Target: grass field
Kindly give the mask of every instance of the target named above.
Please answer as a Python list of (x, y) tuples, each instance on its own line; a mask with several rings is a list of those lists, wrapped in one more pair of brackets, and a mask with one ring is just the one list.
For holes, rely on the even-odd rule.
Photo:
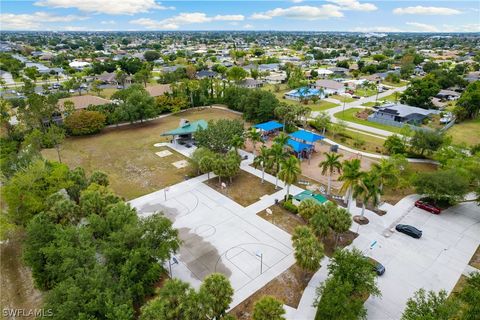
[(387, 101), (394, 102), (399, 101), (401, 94), (400, 92), (395, 92), (387, 96), (380, 98), (379, 96), (378, 100), (381, 101)]
[(382, 81), (382, 84), (393, 87), (401, 87), (406, 86), (409, 82), (404, 80), (400, 80), (400, 82), (399, 83), (395, 83), (386, 81)]
[(355, 90), (355, 94), (362, 97), (367, 97), (375, 95), (377, 92), (377, 91), (373, 89), (359, 88)]
[(334, 103), (327, 101), (322, 100), (317, 103), (308, 106), (313, 110), (311, 111), (324, 111), (331, 108), (338, 106), (339, 105)]
[(335, 99), (343, 103), (344, 102), (349, 103), (355, 101), (356, 101), (356, 100), (350, 97), (339, 95), (330, 95), (329, 98)]
[(357, 118), (355, 114), (363, 109), (359, 108), (352, 108), (350, 109), (345, 110), (345, 112), (341, 111), (334, 114), (335, 117), (342, 120), (356, 123), (384, 130), (389, 131), (396, 133), (399, 133), (401, 130), (401, 128), (381, 124)]
[(263, 196), (272, 194), (282, 189), (279, 188), (275, 191), (275, 185), (266, 181), (262, 185), (261, 179), (245, 171), (241, 170), (232, 180), (232, 184), (228, 179), (223, 181), (228, 186), (223, 191), (218, 178), (212, 178), (206, 182), (207, 185), (219, 192), (230, 198), (242, 206), (246, 207), (258, 201)]
[[(239, 115), (227, 111), (216, 109), (205, 109), (200, 111), (190, 111), (144, 123), (106, 129), (102, 133), (92, 136), (68, 138), (61, 146), (62, 161), (72, 168), (79, 166), (83, 167), (88, 174), (97, 169), (103, 171), (109, 175), (111, 186), (115, 192), (127, 199), (131, 199), (177, 183), (183, 180), (191, 172), (189, 168), (178, 169), (171, 163), (185, 158), (181, 155), (171, 150), (173, 154), (162, 159), (154, 153), (163, 149), (152, 146), (157, 142), (166, 142), (167, 138), (159, 136), (164, 132), (176, 128), (182, 117), (191, 121), (202, 119), (206, 120), (226, 118), (231, 119), (240, 119)], [(42, 154), (48, 159), (57, 160), (55, 149), (45, 149)]]
[(376, 103), (374, 102), (365, 102), (367, 103), (363, 103), (362, 106), (368, 107), (372, 107), (376, 105)]
[(355, 131), (352, 131), (347, 129), (346, 133), (350, 138), (344, 137), (342, 139), (337, 136), (335, 139), (329, 132), (326, 132), (326, 135), (329, 139), (339, 143), (340, 144), (359, 150), (372, 153), (382, 154), (384, 151), (383, 145), (386, 140), (379, 138), (375, 137)]
[(480, 118), (475, 120), (470, 120), (466, 121), (456, 124), (447, 130), (447, 134), (451, 136), (454, 144), (460, 144), (464, 143), (468, 145), (473, 145), (480, 144)]

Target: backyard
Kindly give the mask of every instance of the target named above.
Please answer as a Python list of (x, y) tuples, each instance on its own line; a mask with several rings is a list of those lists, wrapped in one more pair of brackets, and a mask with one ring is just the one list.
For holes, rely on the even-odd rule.
[[(202, 119), (206, 120), (226, 118), (231, 119), (240, 119), (240, 116), (228, 111), (216, 109), (206, 109), (202, 110), (193, 110), (143, 123), (105, 129), (102, 133), (92, 136), (67, 138), (61, 146), (61, 158), (71, 168), (82, 166), (88, 174), (95, 170), (101, 170), (108, 174), (111, 186), (115, 192), (128, 200), (180, 182), (188, 175), (192, 174), (190, 167), (176, 168), (172, 163), (186, 159), (181, 154), (169, 149), (172, 154), (163, 158), (154, 153), (164, 151), (165, 147), (158, 148), (153, 145), (160, 142), (167, 142), (168, 138), (159, 136), (164, 132), (176, 128), (182, 118), (192, 121)], [(45, 158), (52, 160), (57, 160), (57, 155), (55, 149), (47, 149), (42, 152)]]
[(448, 128), (447, 134), (451, 136), (453, 140), (453, 143), (459, 144), (464, 143), (471, 146), (473, 145), (480, 144), (480, 118), (475, 120), (469, 120), (458, 123), (454, 125), (449, 130)]
[(356, 123), (376, 128), (396, 133), (400, 133), (401, 129), (400, 127), (395, 127), (382, 124), (374, 122), (372, 122), (356, 117), (357, 113), (362, 111), (364, 109), (358, 108), (351, 108), (344, 111), (341, 111), (334, 114), (335, 117), (342, 120)]
[[(291, 90), (285, 84), (279, 85), (279, 91), (276, 91), (274, 85), (264, 85), (263, 90), (272, 92), (277, 98), (280, 101), (292, 105), (305, 106), (305, 104), (299, 101), (287, 99), (283, 98), (285, 93)], [(323, 111), (337, 106), (338, 104), (323, 100), (319, 100), (314, 104), (311, 100), (307, 105), (314, 111)]]

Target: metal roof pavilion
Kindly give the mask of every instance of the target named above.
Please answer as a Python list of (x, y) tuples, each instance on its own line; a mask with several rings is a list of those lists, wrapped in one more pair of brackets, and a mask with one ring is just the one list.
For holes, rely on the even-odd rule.
[(299, 130), (289, 135), (293, 138), (304, 141), (305, 142), (313, 143), (319, 140), (325, 139), (323, 138), (325, 137), (312, 132), (303, 130)]
[(203, 129), (207, 128), (208, 124), (205, 120), (197, 120), (199, 121), (189, 122), (182, 126), (167, 132), (161, 134), (162, 136), (173, 135), (183, 135), (195, 133), (199, 128), (203, 128)]
[(313, 145), (300, 142), (292, 139), (288, 139), (287, 145), (291, 147), (295, 152), (299, 153), (305, 150), (311, 150), (313, 147)]
[(264, 123), (257, 124), (252, 127), (259, 129), (260, 129), (264, 131), (271, 131), (277, 129), (283, 128), (283, 124), (277, 122), (272, 120)]

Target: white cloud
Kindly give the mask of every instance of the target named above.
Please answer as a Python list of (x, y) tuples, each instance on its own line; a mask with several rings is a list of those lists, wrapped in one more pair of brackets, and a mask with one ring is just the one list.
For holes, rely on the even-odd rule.
[(291, 0), (291, 2), (296, 3), (300, 3), (304, 1), (305, 0)]
[(398, 28), (387, 26), (375, 26), (371, 27), (357, 27), (351, 30), (354, 32), (402, 32), (402, 30)]
[(339, 7), (334, 5), (326, 4), (318, 7), (310, 6), (294, 6), (287, 8), (278, 8), (261, 13), (254, 13), (251, 17), (251, 19), (270, 19), (274, 17), (283, 17), (295, 19), (311, 20), (333, 18), (343, 17), (343, 13), (341, 12)]
[(480, 32), (480, 23), (472, 23), (474, 24), (457, 25), (453, 25), (443, 24), (442, 27), (441, 31), (444, 32)]
[(160, 21), (147, 18), (142, 18), (129, 21), (129, 23), (143, 26), (148, 29), (170, 29), (168, 30), (177, 29), (183, 25), (199, 23), (204, 23), (216, 21), (242, 21), (246, 18), (242, 15), (224, 15), (208, 16), (204, 13), (197, 12), (193, 13), (180, 13), (179, 15), (168, 18)]
[(435, 26), (431, 25), (422, 23), (414, 22), (407, 22), (406, 24), (415, 28), (413, 31), (422, 32), (437, 32), (440, 30)]
[(44, 23), (49, 23), (68, 22), (84, 20), (89, 18), (75, 15), (66, 15), (60, 16), (56, 15), (46, 12), (36, 12), (32, 14), (20, 14), (4, 13), (0, 14), (0, 23), (1, 29), (8, 30), (27, 30), (50, 29), (45, 27)]
[(344, 10), (365, 11), (374, 11), (378, 9), (374, 4), (370, 3), (360, 3), (359, 1), (355, 0), (325, 0), (339, 6), (340, 8)]
[(117, 23), (113, 20), (108, 20), (106, 21), (101, 21), (100, 23), (103, 25), (114, 25)]
[(429, 7), (419, 6), (415, 6), (413, 7), (397, 8), (392, 11), (394, 12), (392, 13), (401, 15), (406, 14), (429, 15), (454, 15), (462, 13), (459, 10), (450, 8), (442, 7)]
[(172, 7), (163, 6), (154, 0), (39, 0), (33, 4), (40, 6), (45, 6), (57, 8), (75, 8), (81, 11), (87, 12), (108, 14), (117, 15), (130, 15), (138, 13), (144, 13), (154, 9), (158, 10), (175, 9)]
[(252, 29), (254, 26), (250, 24), (245, 24), (243, 27), (246, 29)]
[(83, 26), (64, 26), (66, 27), (62, 27), (61, 29), (67, 31), (83, 31), (87, 30), (87, 28)]

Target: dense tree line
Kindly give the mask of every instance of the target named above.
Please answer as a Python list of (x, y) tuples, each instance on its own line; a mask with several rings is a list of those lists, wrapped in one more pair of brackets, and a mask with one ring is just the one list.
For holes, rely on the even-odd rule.
[(71, 170), (63, 164), (37, 159), (23, 170), (15, 173), (2, 189), (2, 194), (8, 207), (8, 216), (10, 220), (26, 227), (26, 236), (23, 253), (26, 264), (31, 268), (36, 287), (47, 291), (45, 307), (52, 310), (55, 319), (77, 318), (80, 314), (87, 318), (100, 318), (133, 319), (135, 307), (141, 305), (146, 297), (154, 293), (154, 285), (164, 274), (162, 263), (179, 248), (177, 231), (173, 229), (169, 220), (159, 213), (140, 220), (136, 212), (108, 188), (108, 179), (104, 173), (96, 172), (88, 178), (82, 168)]

